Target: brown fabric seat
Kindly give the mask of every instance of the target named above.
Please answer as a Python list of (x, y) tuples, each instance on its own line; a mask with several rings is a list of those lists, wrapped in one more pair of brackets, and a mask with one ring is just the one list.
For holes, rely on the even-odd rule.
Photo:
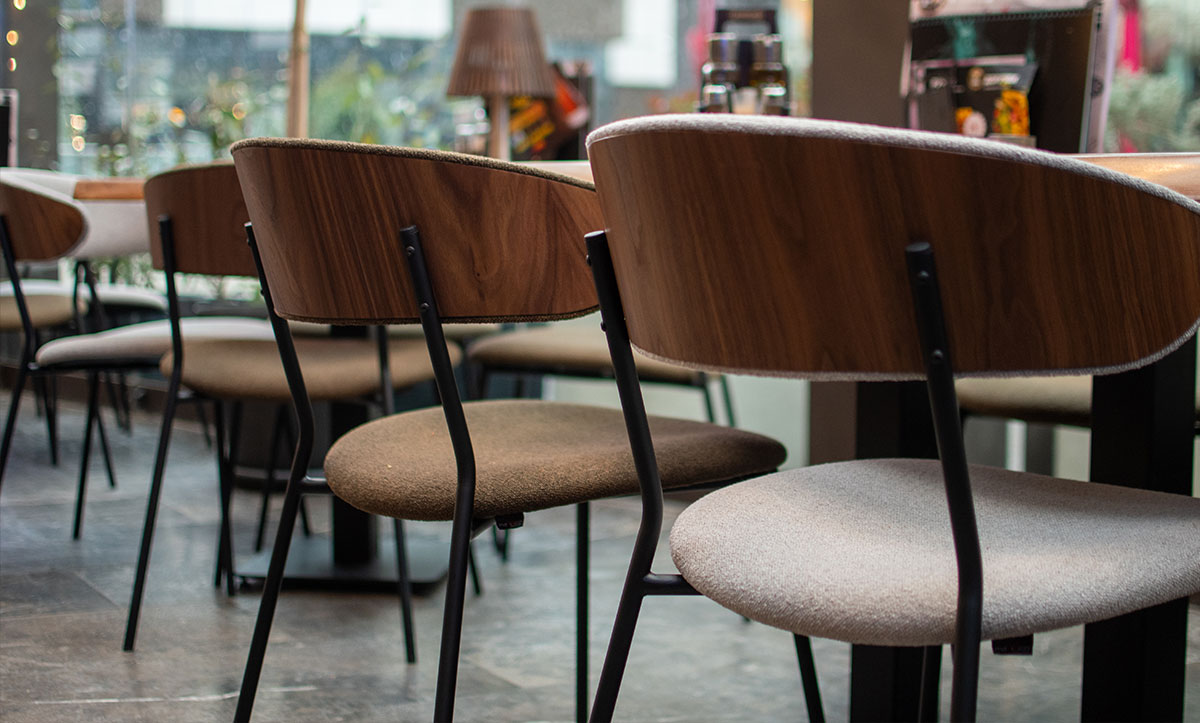
[[(464, 404), (476, 458), (475, 517), (482, 519), (638, 492), (638, 483), (621, 410), (534, 400), (499, 400)], [(412, 520), (452, 520), (457, 478), (455, 459), (443, 412), (439, 407), (394, 415), (365, 424), (340, 437), (326, 455), (325, 468), (327, 483), (340, 498), (366, 512)], [(651, 417), (650, 425), (664, 487), (690, 486), (759, 474), (776, 469), (786, 458), (786, 448), (771, 438), (735, 429), (685, 420)]]
[[(472, 361), (489, 367), (504, 368), (535, 369), (568, 374), (582, 374), (604, 376), (612, 376), (612, 365), (604, 333), (599, 329), (598, 325), (591, 327), (555, 325), (503, 332), (477, 340), (468, 348), (468, 358)], [(687, 368), (657, 360), (638, 354), (636, 358), (639, 378), (643, 380), (693, 385), (700, 373)]]
[[(182, 383), (194, 391), (213, 398), (278, 401), (289, 401), (291, 397), (277, 345), (273, 339), (187, 339), (185, 333)], [(346, 399), (367, 396), (378, 392), (380, 382), (377, 346), (373, 340), (296, 336), (295, 342), (310, 398), (317, 400)], [(394, 388), (403, 388), (431, 378), (432, 372), (426, 345), (418, 340), (392, 339), (389, 343), (390, 369)], [(175, 355), (169, 351), (161, 360), (160, 369), (169, 375)], [(448, 343), (447, 347), (453, 360), (461, 359), (461, 351), (456, 344)]]
[[(969, 414), (1016, 419), (1029, 422), (1091, 427), (1092, 376), (1059, 376), (1055, 377), (974, 378), (956, 380), (956, 390), (960, 407)], [(1196, 400), (1197, 419), (1200, 419), (1200, 394)]]

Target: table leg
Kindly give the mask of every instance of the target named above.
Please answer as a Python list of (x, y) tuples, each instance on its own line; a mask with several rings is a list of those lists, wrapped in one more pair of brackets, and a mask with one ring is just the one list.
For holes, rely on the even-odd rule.
[[(903, 457), (937, 458), (937, 451), (926, 387), (923, 382), (898, 383), (858, 383), (856, 390), (855, 458)], [(919, 717), (923, 648), (896, 648), (854, 645), (851, 657), (850, 721), (917, 721)], [(931, 709), (937, 711), (936, 689)]]
[[(1192, 494), (1192, 457), (1195, 417), (1196, 342), (1194, 338), (1154, 365), (1122, 374), (1098, 377), (1094, 379), (1090, 472), (1093, 481), (1181, 494)], [(1187, 599), (1182, 599), (1142, 611), (1085, 626), (1082, 721), (1182, 721), (1186, 649)]]

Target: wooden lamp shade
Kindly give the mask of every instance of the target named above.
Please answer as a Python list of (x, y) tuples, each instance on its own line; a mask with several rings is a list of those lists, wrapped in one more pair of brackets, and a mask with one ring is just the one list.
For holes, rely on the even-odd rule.
[(492, 128), (489, 149), (490, 155), (507, 160), (510, 156), (508, 130), (508, 101), (513, 96), (553, 97), (555, 90), (555, 82), (544, 53), (541, 36), (533, 10), (520, 7), (482, 7), (469, 10), (464, 20), (447, 91), (450, 96), (482, 96), (487, 99)]

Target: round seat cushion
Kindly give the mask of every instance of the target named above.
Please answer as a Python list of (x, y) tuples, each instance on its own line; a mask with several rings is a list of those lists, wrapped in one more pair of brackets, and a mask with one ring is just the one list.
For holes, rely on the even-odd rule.
[[(551, 325), (498, 333), (475, 341), (468, 349), (468, 359), (485, 366), (537, 370), (553, 373), (613, 376), (613, 371), (606, 336), (598, 327)], [(639, 378), (643, 381), (654, 381), (693, 385), (699, 373), (687, 368), (650, 358), (635, 351), (635, 361)]]
[[(639, 486), (622, 413), (616, 409), (534, 400), (501, 400), (470, 403), (463, 405), (476, 459), (475, 517), (482, 519), (637, 492)], [(439, 407), (394, 415), (361, 425), (336, 441), (325, 458), (325, 473), (330, 489), (349, 504), (371, 513), (413, 520), (451, 520), (457, 484), (457, 468), (443, 410)], [(787, 456), (784, 447), (773, 439), (736, 429), (692, 421), (651, 417), (650, 424), (663, 486), (667, 488), (724, 481), (775, 470)]]
[[(189, 339), (185, 331), (182, 381), (185, 386), (203, 395), (215, 398), (278, 401), (290, 400), (291, 396), (277, 346), (273, 339)], [(312, 400), (333, 400), (363, 397), (378, 393), (380, 381), (377, 344), (374, 340), (365, 338), (340, 338), (298, 335), (293, 337), (308, 395)], [(425, 341), (392, 338), (389, 342), (389, 366), (394, 388), (402, 388), (434, 378)], [(173, 352), (162, 357), (159, 370), (169, 376), (174, 360)], [(458, 345), (447, 343), (452, 363), (457, 363), (462, 356)]]
[[(35, 359), (41, 367), (140, 360), (152, 366), (158, 364), (162, 356), (171, 350), (172, 343), (170, 323), (164, 319), (128, 325), (101, 332), (64, 337), (50, 341), (38, 349)], [(274, 336), (269, 323), (265, 320), (237, 317), (188, 317), (181, 320), (181, 333), (187, 339), (234, 339), (263, 341), (273, 343)]]
[[(26, 304), (34, 328), (41, 329), (66, 324), (74, 319), (74, 304), (69, 292), (60, 293), (25, 293)], [(22, 323), (15, 297), (10, 293), (6, 295), (0, 295), (0, 332), (17, 331), (22, 330)]]
[[(717, 490), (682, 512), (670, 534), (672, 556), (682, 575), (701, 593), (742, 615), (792, 632), (860, 644), (888, 646), (922, 646), (952, 643), (955, 627), (957, 576), (941, 467), (936, 460), (893, 460), (835, 463), (787, 471)], [(983, 639), (1015, 637), (1104, 619), (1200, 592), (1200, 499), (972, 465), (970, 472), (983, 556)]]

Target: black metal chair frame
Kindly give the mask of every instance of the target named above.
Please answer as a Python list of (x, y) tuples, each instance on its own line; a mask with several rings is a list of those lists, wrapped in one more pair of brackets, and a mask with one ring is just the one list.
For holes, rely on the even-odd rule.
[[(982, 564), (953, 380), (953, 372), (932, 250), (926, 242), (916, 242), (906, 248), (911, 286), (926, 369), (927, 383), (944, 476), (959, 573), (958, 610), (951, 710), (953, 720), (974, 720), (981, 630)], [(696, 594), (692, 587), (679, 575), (654, 574), (650, 569), (662, 526), (663, 500), (656, 461), (634, 365), (622, 305), (605, 232), (588, 235), (588, 251), (598, 294), (635, 462), (642, 485), (642, 517), (592, 711), (591, 721), (611, 721), (643, 598), (649, 595)], [(806, 690), (815, 689), (815, 672), (811, 667), (811, 651), (807, 637), (796, 635), (796, 643)], [(940, 648), (926, 648), (925, 676), (936, 676)], [(810, 720), (820, 720), (820, 703), (806, 694)], [(928, 720), (935, 696), (923, 696), (920, 720)]]
[[(523, 515), (493, 520), (476, 520), (473, 515), (475, 479), (474, 457), (459, 391), (416, 227), (408, 226), (399, 232), (421, 313), (421, 323), (435, 376), (436, 391), (447, 420), (458, 468), (458, 486), (452, 530), (444, 620), (441, 638), (434, 720), (452, 721), (465, 600), (466, 581), (469, 573), (477, 595), (480, 589), (471, 547), (471, 539), (491, 526), (507, 529), (523, 525)], [(251, 224), (247, 224), (247, 236), (259, 271), (263, 294), (297, 408), (300, 432), (274, 548), (242, 684), (235, 721), (249, 721), (283, 575), (283, 571), (300, 494), (316, 491), (329, 492), (325, 482), (306, 475), (312, 448), (312, 413), (288, 324), (276, 315)], [(578, 721), (587, 719), (588, 544), (590, 516), (588, 502), (577, 503), (577, 648), (576, 711)], [(408, 662), (415, 662), (415, 641), (410, 627), (406, 624)], [(386, 330), (379, 328), (381, 367), (386, 370)], [(397, 538), (402, 539), (402, 520), (396, 520)], [(398, 549), (399, 560), (403, 560), (403, 548)]]
[(11, 449), (23, 389), (27, 378), (43, 382), (41, 392), (48, 430), (52, 465), (57, 463), (57, 413), (45, 380), (55, 378), (57, 374), (81, 371), (86, 373), (88, 381), (88, 401), (72, 533), (73, 539), (80, 539), (93, 434), (93, 428), (96, 431), (111, 488), (116, 486), (116, 477), (104, 423), (99, 411), (99, 391), (100, 376), (103, 372), (150, 368), (157, 363), (143, 358), (132, 359), (108, 358), (101, 360), (40, 367), (36, 362), (36, 354), (40, 344), (40, 336), (33, 323), (21, 284), (15, 256), (6, 220), (0, 216), (0, 242), (6, 271), (13, 285), (14, 298), (22, 324), (22, 344), (0, 450), (0, 480), (1, 484)]
[[(228, 434), (225, 425), (224, 401), (205, 397), (183, 389), (181, 380), (184, 356), (181, 326), (181, 308), (175, 285), (176, 264), (173, 225), (170, 217), (164, 215), (158, 219), (162, 247), (172, 338), (173, 363), (147, 507), (125, 637), (124, 650), (133, 649), (140, 612), (174, 416), (178, 402), (191, 400), (210, 401), (215, 405), (215, 425), (221, 512), (220, 531), (214, 585), (219, 586), (224, 578), (228, 594), (235, 594), (232, 536), (229, 518), (240, 432), (240, 404), (234, 401)], [(415, 638), (412, 632), (411, 593), (404, 554), (402, 526), (397, 525), (396, 530), (402, 614), (408, 648), (409, 662), (415, 662)], [(298, 407), (300, 436), (296, 444), (297, 450), (308, 449), (304, 459), (311, 455), (313, 428), (311, 407), (304, 411)], [(307, 518), (297, 494), (291, 511), (286, 497), (277, 540), (285, 535), (289, 544), (298, 509)], [(387, 359), (386, 336), (380, 334), (381, 390), (391, 390)], [(328, 493), (328, 488), (321, 481), (303, 489), (305, 493)], [(390, 413), (392, 402), (391, 394), (383, 393), (381, 402), (386, 413)], [(272, 313), (271, 320), (275, 334), (279, 335), (278, 320)], [(293, 354), (292, 360), (298, 374), (298, 365)], [(273, 570), (277, 554), (272, 557), (271, 565)], [(269, 464), (274, 465), (274, 449)]]
[[(302, 494), (331, 494), (325, 479), (308, 475), (314, 443), (315, 421), (289, 325), (275, 313), (251, 224), (246, 224), (247, 237), (260, 278), (262, 291), (293, 400), (297, 422), (298, 435), (280, 517), (251, 645), (242, 681), (235, 717), (236, 722), (250, 719), (271, 628), (283, 579), (292, 536)], [(406, 658), (409, 663), (416, 663), (416, 641), (412, 618), (411, 585), (409, 579), (402, 520), (393, 519), (402, 619), (405, 634)], [(387, 335), (385, 327), (375, 327), (375, 338), (378, 346), (384, 414), (394, 413)]]

